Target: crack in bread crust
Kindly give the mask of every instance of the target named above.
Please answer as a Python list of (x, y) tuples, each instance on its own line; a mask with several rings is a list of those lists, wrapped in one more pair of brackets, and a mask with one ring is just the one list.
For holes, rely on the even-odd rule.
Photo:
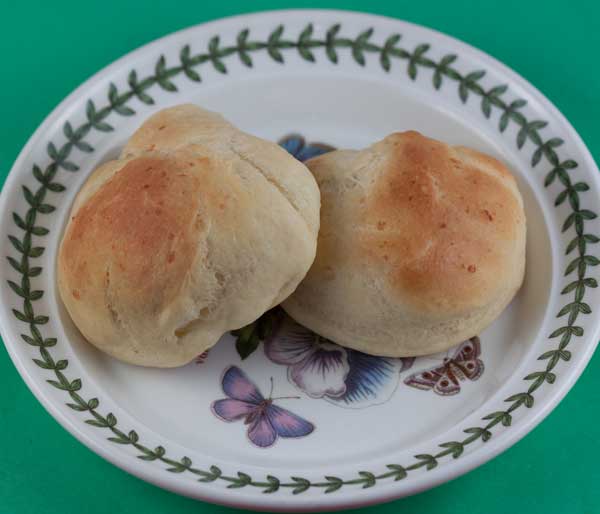
[(311, 231), (308, 222), (302, 214), (300, 209), (284, 188), (276, 181), (271, 178), (248, 156), (240, 152), (230, 144), (229, 150), (237, 156), (241, 160), (257, 171), (260, 176), (279, 192), (282, 197), (283, 197), (296, 213), (300, 217), (310, 233)]

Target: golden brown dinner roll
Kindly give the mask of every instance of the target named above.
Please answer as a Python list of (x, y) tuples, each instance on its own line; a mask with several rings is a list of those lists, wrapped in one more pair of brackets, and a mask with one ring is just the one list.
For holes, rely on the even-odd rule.
[(392, 135), (362, 151), (337, 150), (306, 162), (317, 180), (321, 193), (321, 225), (315, 262), (298, 288), (283, 304), (286, 311), (300, 323), (338, 343), (371, 354), (399, 357), (435, 353), (476, 335), (490, 324), (505, 308), (521, 285), (524, 276), (526, 227), (522, 200), (514, 179), (505, 166), (494, 158), (465, 147), (453, 147), (411, 131)]
[(131, 138), (119, 159), (102, 165), (89, 178), (77, 196), (58, 253), (58, 283), (61, 297), (76, 326), (93, 345), (118, 359), (140, 365), (164, 367), (183, 365), (214, 344), (226, 331), (244, 326), (287, 297), (296, 287), (314, 260), (319, 222), (319, 190), (307, 168), (276, 145), (241, 132), (218, 115), (191, 105), (183, 105), (160, 111), (145, 122)]

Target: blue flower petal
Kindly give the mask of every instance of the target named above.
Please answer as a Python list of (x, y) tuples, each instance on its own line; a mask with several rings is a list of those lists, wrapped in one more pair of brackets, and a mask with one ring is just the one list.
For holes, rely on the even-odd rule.
[(307, 145), (304, 137), (297, 134), (293, 134), (280, 140), (279, 145), (300, 161), (305, 161), (313, 157), (335, 150), (335, 148), (328, 145), (317, 143), (309, 144)]
[(353, 350), (349, 355), (350, 372), (346, 380), (347, 390), (344, 400), (348, 402), (364, 400), (376, 398), (378, 390), (397, 373), (395, 367), (391, 361), (385, 358), (367, 355)]
[(405, 370), (411, 364), (408, 360), (367, 355), (358, 351), (347, 349), (348, 359), (350, 370), (346, 378), (346, 393), (338, 398), (327, 398), (328, 401), (347, 408), (362, 408), (383, 403), (390, 399), (398, 385), (401, 372)]
[(292, 155), (297, 158), (299, 154), (305, 145), (305, 141), (303, 137), (298, 135), (292, 135), (287, 137), (286, 137), (279, 141), (279, 145)]
[(305, 161), (309, 159), (329, 152), (333, 150), (333, 148), (325, 145), (316, 144), (312, 144), (301, 149), (296, 156), (297, 159), (301, 161)]

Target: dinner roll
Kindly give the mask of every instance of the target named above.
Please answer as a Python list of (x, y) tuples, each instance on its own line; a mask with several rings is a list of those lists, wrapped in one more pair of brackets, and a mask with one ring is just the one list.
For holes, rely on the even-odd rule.
[(286, 311), (301, 324), (340, 344), (371, 354), (395, 357), (423, 355), (444, 350), (481, 332), (503, 311), (521, 285), (524, 275), (526, 226), (522, 200), (515, 181), (505, 166), (494, 158), (462, 146), (453, 147), (410, 131), (393, 134), (363, 151), (341, 150), (320, 156), (306, 162), (319, 184), (321, 195), (321, 225), (315, 262), (299, 287), (283, 304)]
[(123, 361), (144, 366), (169, 367), (183, 365), (216, 343), (226, 331), (243, 327), (286, 298), (296, 288), (314, 260), (319, 222), (320, 195), (315, 180), (306, 168), (277, 145), (239, 131), (220, 116), (192, 105), (182, 105), (157, 112), (134, 133), (119, 158), (97, 167), (76, 197), (60, 246), (57, 269), (59, 291), (67, 311), (83, 335), (99, 349)]

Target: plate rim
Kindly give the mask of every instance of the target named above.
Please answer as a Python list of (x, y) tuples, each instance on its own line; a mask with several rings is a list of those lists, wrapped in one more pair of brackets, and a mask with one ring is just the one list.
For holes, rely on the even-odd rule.
[[(86, 80), (58, 104), (31, 135), (12, 166), (0, 194), (0, 212), (6, 211), (7, 192), (20, 177), (16, 172), (36, 141), (48, 128), (82, 92), (91, 88), (136, 54), (158, 47), (186, 32), (191, 32), (200, 28), (205, 31), (225, 21), (231, 22), (254, 19), (274, 14), (284, 16), (301, 14), (307, 18), (306, 22), (315, 21), (323, 14), (340, 16), (340, 23), (345, 15), (357, 16), (372, 20), (399, 23), (421, 31), (432, 33), (451, 42), (454, 47), (471, 53), (509, 78), (512, 83), (517, 84), (538, 100), (545, 110), (558, 120), (590, 170), (585, 179), (593, 182), (600, 190), (600, 178), (597, 165), (581, 138), (559, 109), (535, 87), (514, 71), (490, 55), (455, 38), (427, 27), (395, 18), (356, 11), (327, 9), (282, 9), (225, 17), (184, 28), (140, 46), (104, 67)], [(254, 509), (284, 511), (328, 510), (362, 506), (391, 500), (407, 494), (366, 495), (364, 502), (353, 500), (345, 502), (343, 497), (333, 503), (324, 504), (317, 499), (314, 505), (285, 505), (290, 497), (279, 497), (279, 505), (274, 502), (254, 501), (250, 504), (229, 493), (223, 495), (214, 487), (214, 495), (200, 495), (195, 491), (190, 491), (184, 481), (181, 486), (177, 483), (162, 477), (162, 473), (140, 471), (141, 467), (132, 470), (130, 458), (124, 454), (107, 451), (63, 413), (37, 384), (18, 354), (14, 343), (9, 343), (5, 336), (9, 330), (10, 318), (3, 313), (0, 317), (0, 328), (7, 350), (20, 374), (36, 397), (44, 407), (62, 426), (93, 451), (122, 469), (158, 486), (166, 488), (184, 495), (224, 505)], [(459, 476), (491, 459), (514, 444), (542, 421), (556, 406), (571, 388), (587, 365), (598, 343), (600, 320), (592, 326), (593, 331), (584, 338), (589, 341), (575, 366), (571, 367), (564, 373), (565, 379), (560, 388), (555, 388), (536, 413), (525, 418), (522, 423), (502, 432), (486, 444), (486, 451), (478, 451), (465, 456), (451, 467), (438, 468), (413, 479), (414, 486), (409, 494), (414, 494)]]

